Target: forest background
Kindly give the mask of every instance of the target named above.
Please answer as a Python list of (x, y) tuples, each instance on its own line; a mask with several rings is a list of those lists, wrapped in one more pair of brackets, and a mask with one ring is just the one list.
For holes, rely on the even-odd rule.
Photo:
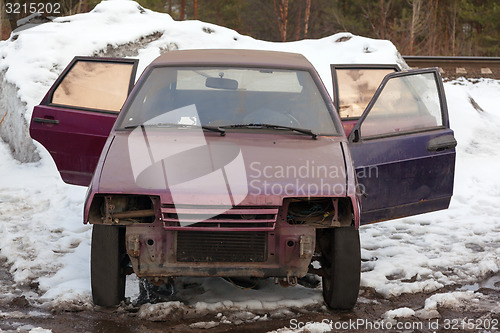
[[(136, 0), (141, 6), (160, 12), (168, 13), (176, 20), (201, 20), (234, 29), (238, 32), (258, 39), (270, 41), (292, 41), (309, 38), (320, 38), (346, 31), (358, 35), (392, 41), (403, 55), (464, 56), (500, 56), (500, 0), (256, 0)], [(6, 40), (17, 27), (17, 21), (30, 13), (7, 13), (7, 5), (15, 3), (60, 3), (60, 13), (56, 16), (63, 16), (91, 11), (100, 0), (0, 0), (0, 25), (1, 39)]]

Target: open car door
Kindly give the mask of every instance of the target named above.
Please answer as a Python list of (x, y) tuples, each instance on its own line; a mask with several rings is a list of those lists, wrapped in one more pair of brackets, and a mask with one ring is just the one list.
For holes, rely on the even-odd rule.
[(447, 107), (441, 78), (438, 69), (425, 69), (402, 72), (395, 72), (387, 75), (348, 136), (350, 149), (358, 180), (358, 189), (362, 195), (362, 206), (361, 223), (365, 224), (428, 212), (448, 208), (453, 190), (455, 160), (455, 147), (457, 143), (449, 126)]
[(137, 69), (138, 59), (118, 59), (83, 57), (75, 57), (55, 82), (40, 104), (34, 108), (30, 126), (30, 133), (31, 137), (42, 144), (49, 152), (54, 160), (63, 180), (67, 183), (71, 184), (88, 186), (107, 138), (121, 108), (133, 87)]

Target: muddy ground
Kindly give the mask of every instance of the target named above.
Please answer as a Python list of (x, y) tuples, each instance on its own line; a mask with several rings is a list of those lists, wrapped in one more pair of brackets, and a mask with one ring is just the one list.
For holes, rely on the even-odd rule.
[[(274, 314), (252, 310), (248, 317), (236, 312), (226, 311), (222, 313), (188, 314), (181, 311), (173, 312), (167, 321), (153, 321), (139, 318), (139, 307), (130, 305), (120, 307), (116, 309), (103, 309), (83, 307), (78, 309), (72, 306), (70, 311), (60, 306), (50, 309), (31, 305), (23, 295), (13, 298), (0, 296), (0, 332), (27, 332), (38, 327), (58, 332), (93, 332), (119, 333), (136, 332), (252, 332), (286, 331), (282, 328), (298, 328), (310, 322), (317, 323), (327, 323), (332, 328), (331, 332), (500, 332), (500, 275), (496, 275), (475, 285), (463, 286), (449, 286), (430, 293), (405, 294), (398, 297), (385, 298), (370, 289), (362, 288), (359, 301), (354, 310), (349, 312), (334, 312), (327, 309), (324, 305), (320, 304), (304, 308), (292, 308)], [(479, 296), (479, 300), (467, 301), (457, 304), (447, 304), (437, 307), (437, 312), (427, 312), (424, 316), (418, 313), (424, 308), (426, 299), (435, 294), (450, 293), (457, 291), (469, 290)], [(391, 320), (383, 316), (387, 311), (407, 307), (416, 311), (416, 315), (396, 320)], [(8, 282), (7, 274), (0, 274), (4, 291)], [(299, 332), (311, 332), (306, 329)]]

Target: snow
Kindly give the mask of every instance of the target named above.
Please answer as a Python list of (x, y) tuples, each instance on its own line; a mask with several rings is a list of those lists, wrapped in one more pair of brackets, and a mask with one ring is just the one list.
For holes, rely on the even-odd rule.
[(457, 291), (455, 292), (435, 294), (425, 300), (425, 304), (424, 308), (414, 313), (417, 316), (422, 319), (429, 319), (440, 318), (440, 315), (438, 311), (438, 307), (452, 308), (455, 309), (470, 310), (478, 307), (480, 301), (486, 298), (483, 294), (470, 291)]
[(90, 227), (82, 224), (82, 202), (86, 189), (82, 187), (67, 185), (62, 182), (48, 153), (44, 152), (44, 158), (37, 163), (23, 164), (11, 158), (7, 145), (3, 141), (0, 145), (0, 169), (3, 175), (0, 188), (0, 255), (7, 260), (7, 265), (15, 283), (21, 286), (29, 286), (35, 282), (39, 284), (38, 288), (43, 297), (38, 300), (38, 294), (26, 296), (30, 299), (34, 298), (43, 303), (44, 292), (48, 291), (47, 297), (52, 299), (57, 295), (61, 296), (59, 300), (63, 301), (70, 291), (71, 300), (78, 299), (80, 294), (88, 300), (89, 281)]
[[(0, 43), (0, 113), (7, 111), (7, 115), (0, 127), (0, 174), (0, 256), (12, 277), (15, 286), (0, 285), (4, 299), (21, 294), (32, 304), (50, 308), (77, 309), (91, 307), (89, 262), (91, 226), (82, 225), (82, 208), (85, 188), (63, 184), (48, 151), (29, 139), (27, 130), (32, 110), (74, 55), (132, 56), (140, 59), (139, 71), (162, 52), (178, 49), (203, 48), (232, 48), (278, 50), (302, 53), (314, 64), (330, 92), (332, 88), (330, 73), (330, 63), (401, 63), (397, 50), (389, 41), (377, 40), (341, 33), (318, 40), (278, 43), (259, 41), (226, 28), (198, 21), (175, 22), (167, 15), (143, 9), (132, 1), (115, 0), (102, 2), (90, 13), (65, 17), (21, 31), (16, 37)], [(361, 227), (362, 260), (362, 286), (374, 288), (378, 293), (388, 297), (409, 293), (434, 291), (449, 285), (472, 284), (500, 272), (500, 177), (497, 171), (500, 159), (500, 112), (497, 100), (500, 93), (500, 81), (484, 79), (474, 83), (464, 80), (445, 83), (451, 125), (458, 141), (454, 196), (448, 210)], [(184, 318), (220, 312), (217, 321), (198, 322), (194, 328), (208, 328), (229, 322), (234, 324), (290, 316), (289, 308), (301, 308), (322, 303), (321, 290), (298, 287), (281, 288), (268, 279), (259, 290), (242, 290), (221, 279), (213, 278), (183, 279), (196, 287), (180, 287), (176, 301), (141, 306), (139, 317), (155, 320), (173, 316)], [(385, 314), (389, 319), (416, 315), (432, 317), (437, 306), (450, 306), (463, 301), (473, 304), (487, 299), (474, 291), (459, 291), (431, 296), (420, 312), (405, 308), (392, 310)], [(137, 297), (138, 280), (131, 278), (127, 286), (127, 297)], [(318, 332), (329, 331), (329, 325), (314, 323), (304, 331)], [(283, 328), (276, 332), (290, 332)]]
[(332, 328), (330, 324), (328, 323), (314, 322), (310, 322), (312, 323), (306, 323), (302, 326), (301, 324), (300, 328), (281, 328), (277, 330), (269, 332), (267, 333), (317, 333), (332, 332)]
[(299, 309), (323, 303), (321, 291), (300, 286), (292, 288), (285, 288), (275, 284), (273, 279), (267, 279), (261, 282), (258, 289), (245, 289), (234, 286), (231, 282), (218, 278), (183, 278), (176, 285), (176, 293), (175, 298), (186, 302), (175, 301), (143, 305), (138, 313), (140, 318), (156, 321), (171, 318), (181, 319), (183, 318), (202, 317), (208, 313), (224, 313), (219, 320), (224, 323), (240, 323), (268, 319), (253, 312), (269, 313), (273, 316), (279, 317), (283, 313), (282, 309), (292, 308)]
[[(18, 326), (15, 332), (19, 332), (38, 333), (52, 333), (52, 330), (39, 327), (35, 327), (31, 325), (18, 325)], [(0, 329), (0, 332), (13, 332), (11, 331), (4, 331)]]
[(402, 307), (404, 308), (400, 308), (388, 311), (383, 315), (384, 319), (389, 320), (393, 320), (397, 318), (407, 318), (415, 315), (415, 311), (413, 309), (406, 307)]
[(36, 327), (38, 328), (33, 328), (28, 332), (31, 333), (50, 333), (53, 331), (49, 329), (43, 329), (45, 328)]
[[(50, 315), (32, 311), (27, 313), (19, 311), (6, 312), (0, 311), (0, 320), (10, 320), (8, 321), (24, 319), (42, 318), (46, 318)], [(35, 327), (31, 325), (24, 325), (18, 322), (19, 323), (15, 323), (16, 328), (16, 332), (42, 333), (50, 333), (53, 331), (39, 327)], [(0, 327), (0, 332), (13, 332), (11, 331), (3, 331)]]
[(220, 323), (213, 321), (209, 321), (211, 322), (199, 322), (188, 325), (192, 328), (199, 329), (209, 329), (218, 326)]

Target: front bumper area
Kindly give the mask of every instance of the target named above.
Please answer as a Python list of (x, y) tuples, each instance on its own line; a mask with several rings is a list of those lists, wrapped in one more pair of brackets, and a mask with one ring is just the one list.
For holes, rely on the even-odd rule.
[(205, 231), (195, 230), (167, 230), (161, 225), (155, 224), (151, 225), (135, 224), (126, 226), (126, 246), (134, 271), (139, 277), (154, 278), (163, 278), (177, 276), (225, 276), (266, 277), (301, 277), (306, 275), (315, 247), (315, 228), (310, 226), (282, 224), (278, 223), (274, 229), (269, 231), (219, 231), (209, 230)]

